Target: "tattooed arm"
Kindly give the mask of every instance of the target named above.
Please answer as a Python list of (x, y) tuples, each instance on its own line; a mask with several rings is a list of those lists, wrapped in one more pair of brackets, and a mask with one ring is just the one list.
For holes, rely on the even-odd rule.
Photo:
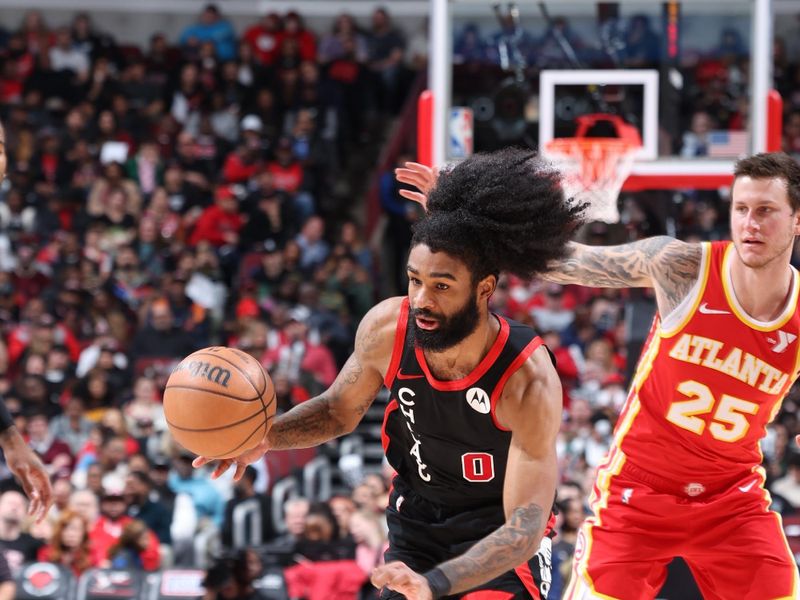
[(655, 288), (661, 315), (667, 315), (681, 302), (698, 279), (702, 253), (700, 245), (686, 243), (667, 236), (658, 236), (618, 246), (591, 246), (575, 243), (569, 243), (567, 257), (550, 265), (554, 269), (542, 277), (552, 282), (599, 287), (651, 287)]
[[(235, 480), (240, 478), (247, 464), (257, 461), (269, 450), (312, 447), (350, 432), (355, 428), (373, 401), (383, 383), (383, 377), (388, 367), (393, 347), (396, 322), (402, 298), (392, 298), (382, 302), (369, 311), (360, 324), (356, 335), (354, 351), (333, 383), (325, 392), (295, 407), (275, 419), (264, 441), (253, 449), (234, 459), (226, 459), (219, 462), (212, 476), (217, 478), (232, 465), (236, 465)], [(201, 456), (192, 463), (197, 468), (211, 461)]]
[[(531, 559), (539, 548), (555, 496), (557, 477), (557, 463), (555, 443), (561, 420), (562, 394), (560, 382), (546, 349), (540, 347), (508, 381), (503, 391), (496, 413), (499, 422), (513, 430), (504, 482), (503, 501), (507, 521), (460, 556), (438, 565), (449, 587), (442, 593), (459, 594), (483, 584)], [(385, 585), (411, 599), (426, 600), (433, 596), (427, 578), (412, 571), (402, 563), (390, 563), (373, 571), (372, 581), (378, 588)]]

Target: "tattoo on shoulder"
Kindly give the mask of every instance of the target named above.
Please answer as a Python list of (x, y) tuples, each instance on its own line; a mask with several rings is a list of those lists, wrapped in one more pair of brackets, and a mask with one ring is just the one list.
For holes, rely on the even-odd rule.
[(366, 329), (358, 332), (356, 342), (357, 350), (362, 353), (366, 354), (373, 350), (378, 346), (380, 339), (380, 323), (374, 318), (368, 325)]
[(665, 246), (652, 267), (658, 271), (653, 275), (658, 285), (658, 289), (661, 293), (659, 299), (659, 307), (663, 315), (671, 313), (688, 294), (698, 279), (702, 258), (702, 248), (700, 244), (688, 244), (677, 242)]

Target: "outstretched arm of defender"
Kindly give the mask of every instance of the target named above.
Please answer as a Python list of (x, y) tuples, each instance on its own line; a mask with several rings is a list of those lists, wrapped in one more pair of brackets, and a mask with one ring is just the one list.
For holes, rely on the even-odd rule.
[[(360, 324), (356, 335), (355, 349), (331, 386), (325, 392), (295, 407), (286, 413), (276, 418), (264, 441), (255, 448), (236, 458), (220, 460), (212, 476), (217, 478), (235, 463), (236, 469), (234, 479), (239, 480), (247, 464), (257, 461), (269, 450), (312, 447), (350, 432), (355, 428), (373, 401), (383, 383), (383, 373), (390, 359), (400, 298), (392, 298), (381, 303), (369, 311)], [(192, 464), (199, 467), (212, 461), (204, 457), (198, 457)]]
[(573, 242), (568, 245), (566, 258), (551, 264), (552, 270), (542, 277), (547, 280), (558, 283), (610, 288), (637, 287), (652, 287), (656, 290), (659, 308), (662, 314), (669, 314), (683, 299), (698, 279), (703, 250), (699, 244), (689, 244), (667, 236), (658, 236), (618, 246), (590, 246)]
[[(533, 557), (540, 545), (554, 499), (557, 479), (557, 461), (555, 443), (561, 421), (562, 393), (558, 376), (545, 349), (541, 347), (508, 382), (500, 401), (498, 417), (513, 429), (504, 482), (503, 498), (506, 522), (463, 554), (439, 565), (435, 571), (439, 574), (425, 576), (415, 573), (402, 563), (394, 562), (375, 569), (371, 581), (378, 587), (386, 586), (414, 599), (435, 597), (463, 592), (483, 584), (505, 572), (523, 564)], [(440, 588), (431, 590), (431, 578)]]

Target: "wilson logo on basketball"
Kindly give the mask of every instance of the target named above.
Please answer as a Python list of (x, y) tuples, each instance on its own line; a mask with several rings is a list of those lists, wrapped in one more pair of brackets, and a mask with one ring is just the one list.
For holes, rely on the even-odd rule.
[(210, 363), (202, 361), (195, 361), (181, 362), (173, 371), (173, 373), (181, 371), (188, 371), (195, 377), (199, 376), (223, 387), (227, 388), (231, 373), (228, 369), (218, 366), (212, 367)]

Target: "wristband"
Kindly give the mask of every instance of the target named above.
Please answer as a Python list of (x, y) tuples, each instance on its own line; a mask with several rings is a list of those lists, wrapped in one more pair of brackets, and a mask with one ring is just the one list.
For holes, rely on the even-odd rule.
[(423, 574), (423, 576), (427, 581), (434, 600), (441, 598), (449, 593), (451, 588), (451, 583), (440, 568), (436, 567)]

